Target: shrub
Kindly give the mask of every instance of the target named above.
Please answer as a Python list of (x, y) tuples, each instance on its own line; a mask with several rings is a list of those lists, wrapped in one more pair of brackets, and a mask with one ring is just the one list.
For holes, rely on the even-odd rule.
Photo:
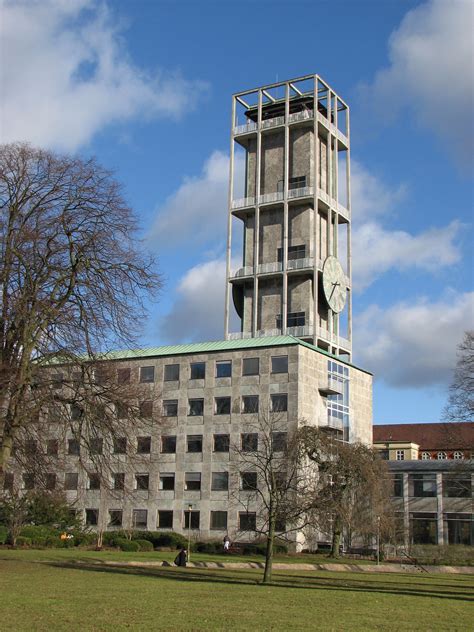
[(22, 528), (20, 532), (20, 535), (31, 539), (33, 545), (44, 542), (45, 539), (59, 536), (59, 531), (46, 526), (41, 526), (29, 525)]
[(139, 550), (145, 552), (149, 552), (154, 550), (153, 544), (149, 540), (143, 539), (135, 539), (131, 541), (139, 545)]
[(16, 539), (16, 546), (21, 547), (27, 547), (31, 546), (31, 538), (23, 536), (18, 536)]
[(192, 550), (197, 552), (213, 554), (218, 553), (223, 551), (223, 545), (221, 541), (209, 541), (205, 542), (197, 542), (192, 544)]
[(6, 543), (8, 536), (8, 529), (4, 526), (0, 526), (0, 545), (2, 545)]
[(79, 530), (75, 530), (70, 532), (74, 537), (68, 542), (71, 542), (73, 546), (91, 545), (95, 543), (97, 539), (97, 534)]
[(120, 548), (121, 551), (130, 552), (137, 552), (140, 550), (140, 546), (138, 542), (136, 541), (120, 538), (119, 537), (116, 541), (116, 545)]
[(171, 531), (167, 532), (147, 531), (135, 531), (132, 536), (133, 540), (140, 539), (147, 540), (152, 543), (154, 548), (161, 547), (166, 547), (178, 549), (178, 548), (187, 547), (187, 540), (185, 536), (175, 533)]

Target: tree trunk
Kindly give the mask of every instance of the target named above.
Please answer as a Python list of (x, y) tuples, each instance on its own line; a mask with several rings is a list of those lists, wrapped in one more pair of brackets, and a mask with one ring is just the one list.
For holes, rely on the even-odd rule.
[(332, 539), (332, 547), (330, 557), (336, 559), (340, 557), (340, 548), (342, 532), (342, 528), (338, 523), (334, 527)]
[(275, 534), (275, 519), (272, 515), (270, 518), (269, 529), (267, 536), (266, 548), (265, 567), (263, 581), (263, 583), (270, 583), (272, 576), (273, 550), (273, 546)]

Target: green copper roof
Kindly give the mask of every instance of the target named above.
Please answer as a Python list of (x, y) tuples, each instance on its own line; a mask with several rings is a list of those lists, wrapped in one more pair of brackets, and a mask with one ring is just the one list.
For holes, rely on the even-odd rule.
[(109, 352), (105, 354), (105, 358), (112, 360), (117, 360), (141, 358), (205, 353), (232, 350), (273, 347), (278, 346), (301, 345), (344, 364), (351, 366), (370, 374), (369, 372), (323, 350), (313, 345), (293, 336), (285, 335), (287, 336), (271, 336), (265, 337), (234, 340), (223, 340), (204, 342), (173, 345), (169, 345), (139, 349), (135, 349)]

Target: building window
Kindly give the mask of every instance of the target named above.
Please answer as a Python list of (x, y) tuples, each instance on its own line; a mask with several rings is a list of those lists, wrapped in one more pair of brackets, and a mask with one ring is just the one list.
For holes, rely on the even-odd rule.
[(258, 413), (259, 407), (259, 395), (252, 395), (248, 396), (242, 396), (242, 414), (253, 414)]
[(328, 421), (334, 426), (342, 431), (344, 440), (349, 441), (349, 371), (348, 367), (328, 359), (328, 379), (339, 382), (342, 386), (342, 393), (328, 395), (327, 399)]
[(178, 364), (171, 364), (169, 365), (165, 365), (164, 370), (164, 381), (179, 381), (180, 365)]
[(258, 449), (258, 433), (241, 433), (241, 448), (243, 452), (256, 452)]
[(25, 443), (25, 453), (30, 456), (33, 455), (37, 454), (38, 450), (38, 445), (36, 440), (27, 440)]
[[(299, 327), (305, 325), (305, 312), (287, 312), (287, 327)], [(282, 316), (280, 313), (276, 318), (276, 325), (277, 329), (281, 329), (283, 325), (282, 320)]]
[(101, 438), (92, 438), (89, 443), (89, 451), (91, 455), (102, 455), (103, 451), (103, 439)]
[(159, 489), (163, 491), (173, 491), (175, 488), (175, 473), (161, 473), (159, 480)]
[(425, 473), (421, 474), (409, 474), (409, 496), (414, 497), (435, 497), (437, 493), (436, 475), (432, 473)]
[(187, 435), (187, 453), (198, 453), (202, 452), (203, 439), (202, 435)]
[(53, 389), (57, 390), (62, 388), (64, 376), (60, 373), (56, 374), (52, 374), (52, 385)]
[(410, 516), (410, 531), (412, 544), (437, 544), (437, 518), (435, 513), (412, 513)]
[(46, 446), (46, 450), (47, 456), (58, 456), (59, 447), (58, 440), (54, 439), (50, 439), (52, 440), (48, 440)]
[(186, 491), (201, 491), (201, 472), (185, 472), (185, 485), (184, 487)]
[(227, 511), (210, 511), (210, 530), (216, 530), (227, 531)]
[(88, 488), (90, 490), (99, 490), (101, 485), (99, 484), (101, 483), (100, 476), (98, 473), (91, 473), (90, 475), (89, 473)]
[(275, 374), (278, 373), (288, 373), (288, 355), (283, 355), (281, 356), (271, 356), (271, 373)]
[(118, 473), (114, 473), (112, 474), (113, 484), (113, 489), (116, 490), (124, 490), (125, 484), (125, 473), (120, 472)]
[(151, 400), (146, 400), (139, 403), (139, 413), (141, 418), (147, 419), (151, 419), (153, 414), (153, 401)]
[(125, 403), (121, 402), (117, 402), (115, 405), (116, 414), (118, 419), (125, 419), (128, 417), (129, 413), (129, 408)]
[(256, 531), (256, 513), (252, 512), (239, 512), (239, 531)]
[(403, 496), (403, 474), (401, 473), (397, 473), (392, 476), (392, 496), (398, 498), (404, 497)]
[(3, 487), (4, 491), (8, 491), (11, 492), (13, 491), (14, 481), (14, 477), (13, 473), (5, 473), (4, 478), (4, 482)]
[(138, 490), (148, 490), (149, 488), (149, 475), (147, 474), (136, 474), (135, 477), (135, 489)]
[(45, 477), (45, 486), (46, 490), (55, 490), (56, 488), (56, 474), (52, 473), (47, 473)]
[(30, 473), (26, 473), (24, 474), (23, 475), (23, 489), (26, 490), (33, 490), (35, 487), (35, 478), (34, 474)]
[(133, 528), (137, 528), (146, 529), (147, 527), (147, 515), (148, 513), (146, 509), (134, 509), (132, 515), (132, 522)]
[(173, 529), (173, 510), (158, 510), (158, 528), (163, 529)]
[[(306, 257), (306, 247), (303, 243), (302, 245), (290, 246), (288, 248), (288, 260), (294, 260), (301, 259)], [(283, 248), (278, 248), (277, 253), (277, 258), (278, 262), (283, 262)]]
[(203, 415), (204, 407), (204, 399), (189, 399), (188, 404), (188, 415), (191, 416), (201, 416)]
[(306, 177), (305, 175), (303, 176), (298, 176), (290, 177), (288, 183), (288, 188), (291, 190), (295, 189), (304, 188), (306, 187)]
[(379, 449), (378, 452), (380, 459), (385, 460), (389, 460), (389, 450), (387, 449)]
[(113, 440), (113, 450), (114, 454), (126, 454), (127, 445), (127, 441), (126, 437), (115, 437)]
[(255, 358), (244, 358), (242, 362), (242, 376), (248, 376), (259, 375), (259, 358), (257, 357)]
[(396, 453), (396, 460), (401, 461), (401, 460), (405, 460), (405, 450), (397, 450)]
[(147, 436), (139, 436), (141, 437), (137, 437), (137, 453), (140, 454), (150, 454), (151, 450), (151, 437)]
[(228, 472), (212, 472), (211, 485), (211, 490), (216, 491), (228, 491)]
[(176, 454), (176, 436), (167, 435), (169, 436), (161, 436), (161, 452), (167, 454)]
[(192, 511), (184, 510), (184, 528), (187, 529), (191, 528), (196, 530), (200, 528), (200, 511)]
[(84, 411), (82, 407), (81, 407), (77, 404), (72, 404), (70, 408), (71, 414), (71, 420), (74, 421), (78, 421), (82, 418)]
[(421, 459), (424, 460), (431, 460), (431, 456), (430, 452), (424, 451), (421, 454)]
[(116, 509), (114, 510), (109, 510), (109, 519), (108, 526), (111, 527), (121, 527), (122, 525), (123, 514), (122, 510)]
[(455, 473), (443, 474), (443, 496), (451, 498), (471, 498), (472, 494), (471, 477), (470, 473), (459, 473)]
[(231, 397), (215, 397), (215, 415), (229, 415), (231, 411)]
[(445, 518), (447, 526), (448, 538), (448, 544), (460, 544), (470, 546), (474, 545), (474, 522), (470, 513), (446, 513)]
[(205, 379), (205, 362), (198, 362), (194, 363), (191, 363), (190, 368), (190, 379), (194, 380), (201, 379)]
[(79, 456), (80, 452), (80, 444), (78, 440), (74, 439), (69, 439), (68, 442), (68, 455), (77, 456)]
[(129, 368), (122, 368), (117, 370), (117, 380), (118, 384), (125, 384), (130, 383), (131, 379), (131, 369)]
[(78, 489), (78, 473), (66, 473), (65, 476), (64, 488), (68, 491), (73, 491)]
[(271, 436), (272, 444), (272, 450), (275, 452), (282, 452), (286, 450), (287, 444), (287, 432), (272, 432)]
[(216, 378), (230, 378), (232, 374), (232, 361), (216, 361)]
[(446, 452), (442, 451), (441, 451), (437, 453), (437, 459), (440, 460), (445, 460), (447, 459), (447, 455)]
[(229, 452), (230, 444), (230, 434), (214, 434), (214, 452)]
[(140, 382), (143, 383), (153, 383), (155, 380), (155, 367), (153, 366), (143, 366), (145, 367), (140, 367)]
[(241, 490), (246, 491), (255, 491), (257, 488), (257, 472), (240, 472), (240, 486)]
[(453, 455), (453, 459), (457, 460), (461, 460), (464, 459), (464, 455), (462, 451), (454, 451)]
[(98, 524), (99, 510), (97, 509), (92, 509), (88, 508), (90, 509), (85, 509), (85, 520), (86, 526), (95, 526)]
[(163, 416), (166, 417), (176, 417), (178, 414), (178, 400), (164, 400), (163, 403)]
[(286, 393), (284, 394), (271, 394), (270, 399), (270, 408), (271, 412), (286, 412), (288, 405), (288, 397)]

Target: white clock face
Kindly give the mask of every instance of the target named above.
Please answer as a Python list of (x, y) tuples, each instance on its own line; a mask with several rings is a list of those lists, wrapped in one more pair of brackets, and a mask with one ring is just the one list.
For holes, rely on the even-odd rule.
[(329, 306), (333, 312), (338, 313), (342, 311), (345, 304), (347, 291), (346, 278), (342, 266), (335, 256), (330, 256), (326, 258), (323, 268), (323, 273), (322, 278), (324, 293)]

